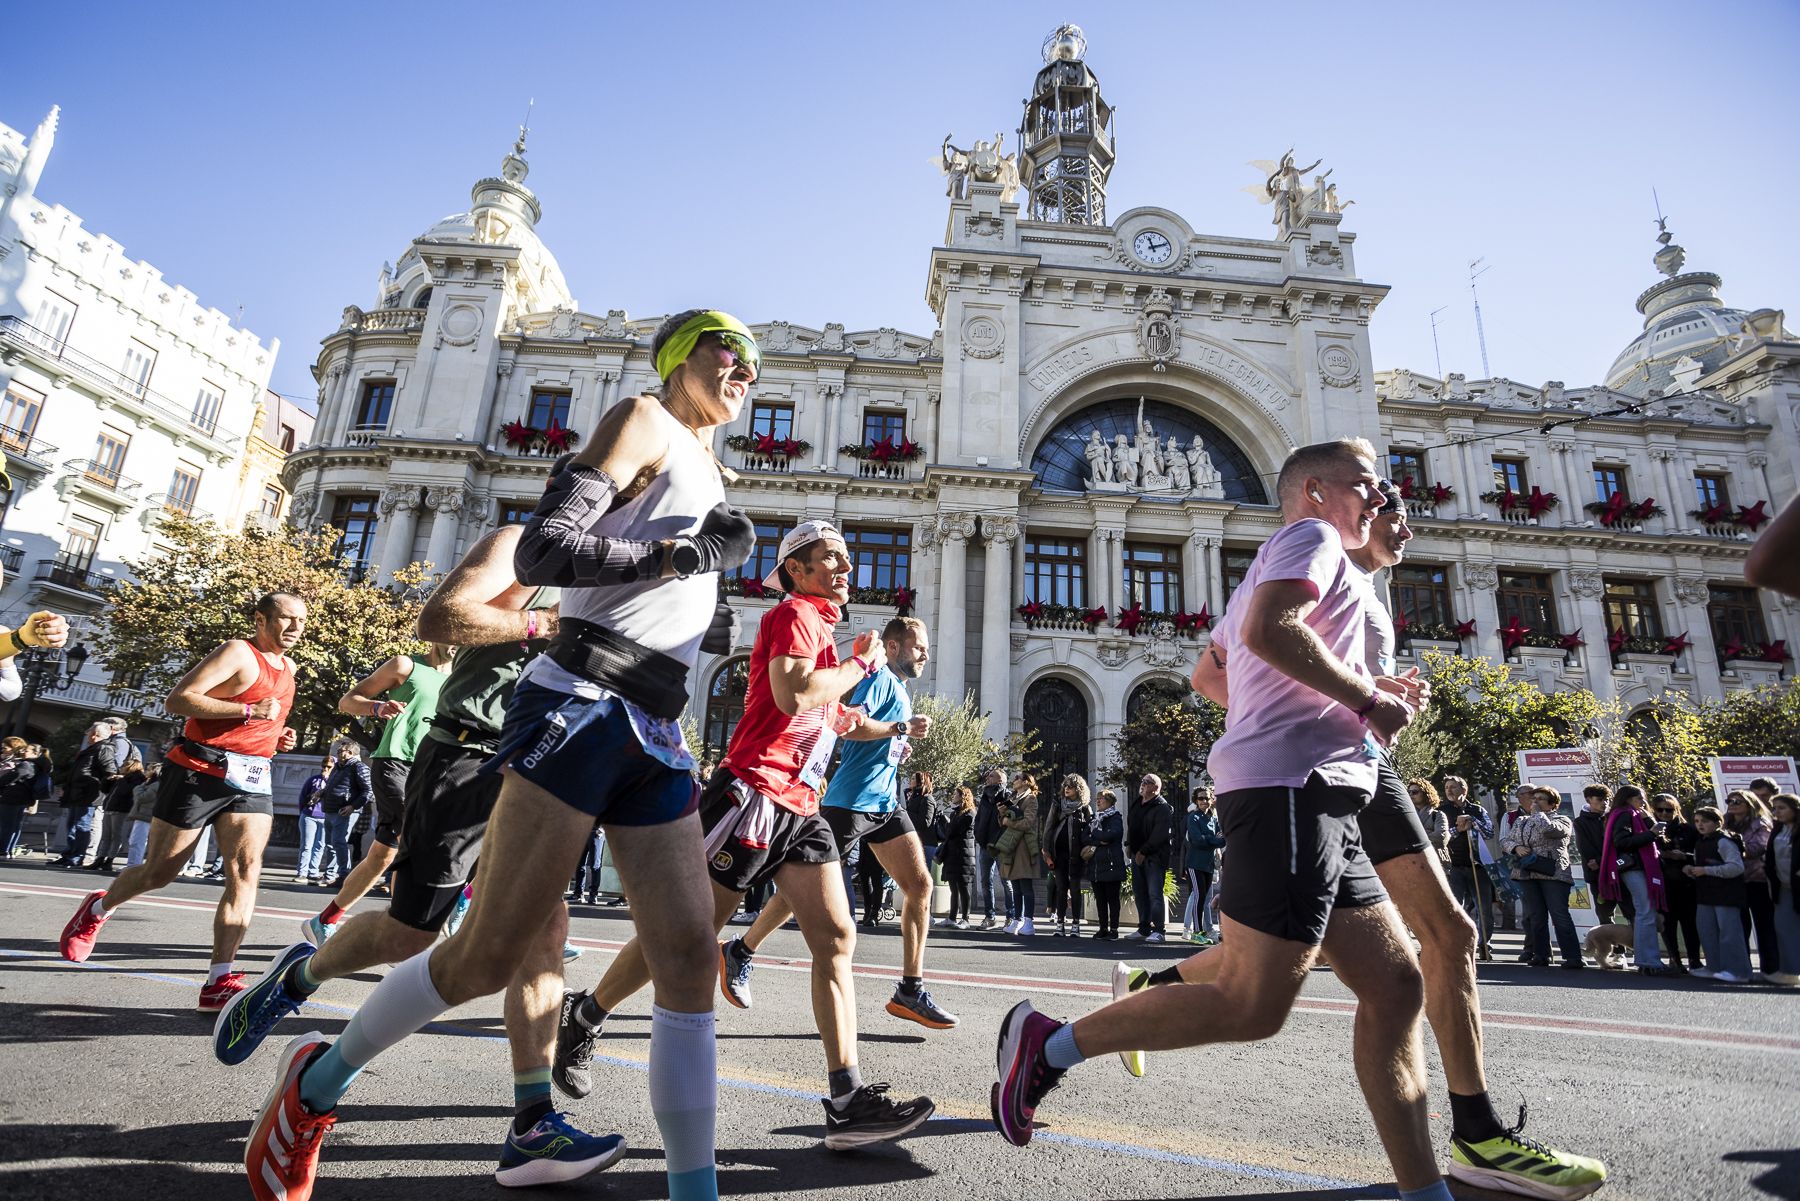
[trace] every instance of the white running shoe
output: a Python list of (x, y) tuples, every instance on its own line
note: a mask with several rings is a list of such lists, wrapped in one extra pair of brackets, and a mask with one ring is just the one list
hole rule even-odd
[(953, 928), (960, 930), (966, 930), (970, 928), (970, 923), (967, 919), (958, 918), (952, 924)]
[(1035, 927), (1034, 922), (1028, 919), (1021, 922), (1015, 933), (1019, 936), (1023, 937), (1027, 937), (1035, 935)]
[(1714, 981), (1733, 985), (1750, 983), (1750, 979), (1728, 971), (1715, 971), (1711, 977)]
[(1134, 930), (1125, 933), (1120, 936), (1122, 940), (1129, 941), (1137, 941), (1145, 939), (1146, 935), (1142, 932)]
[(1151, 943), (1161, 943), (1165, 941), (1165, 937), (1162, 932), (1153, 930), (1145, 937), (1145, 941)]

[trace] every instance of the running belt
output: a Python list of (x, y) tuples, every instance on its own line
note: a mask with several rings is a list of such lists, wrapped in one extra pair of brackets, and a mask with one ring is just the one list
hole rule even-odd
[(672, 720), (679, 719), (688, 701), (687, 680), (688, 668), (680, 660), (644, 646), (609, 628), (564, 615), (546, 654), (562, 668), (599, 684), (656, 717)]

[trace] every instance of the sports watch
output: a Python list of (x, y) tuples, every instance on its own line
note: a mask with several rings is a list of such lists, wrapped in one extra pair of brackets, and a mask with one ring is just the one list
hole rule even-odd
[(684, 535), (674, 539), (670, 553), (670, 563), (677, 577), (685, 580), (699, 571), (701, 565), (700, 554), (698, 548), (690, 537)]

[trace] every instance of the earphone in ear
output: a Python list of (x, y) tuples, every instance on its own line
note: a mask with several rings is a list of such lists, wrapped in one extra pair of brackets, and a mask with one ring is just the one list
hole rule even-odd
[(1317, 503), (1323, 503), (1323, 498), (1321, 494), (1317, 489), (1309, 490), (1309, 494), (1312, 500)]

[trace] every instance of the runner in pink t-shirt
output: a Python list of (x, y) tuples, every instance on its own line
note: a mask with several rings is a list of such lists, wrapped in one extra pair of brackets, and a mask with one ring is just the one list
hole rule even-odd
[(1228, 728), (1210, 760), (1230, 865), (1220, 896), (1225, 961), (1215, 984), (1139, 990), (1072, 1024), (1052, 1020), (1021, 1001), (1002, 1022), (993, 1107), (997, 1128), (1015, 1146), (1029, 1143), (1036, 1107), (1069, 1068), (1093, 1055), (1264, 1039), (1280, 1030), (1323, 944), (1338, 975), (1358, 998), (1355, 1043), (1360, 1072), (1366, 1098), (1401, 1191), (1448, 1201), (1427, 1125), (1425, 1074), (1420, 1033), (1423, 986), (1409, 938), (1360, 846), (1356, 814), (1368, 801), (1377, 774), (1372, 749), (1390, 742), (1414, 716), (1405, 684), (1379, 688), (1364, 662), (1367, 609), (1376, 603), (1366, 578), (1344, 555), (1366, 543), (1383, 499), (1372, 446), (1359, 438), (1306, 446), (1288, 455), (1277, 485), (1286, 528), (1264, 546), (1232, 600), (1219, 636), (1231, 643), (1232, 699)]

